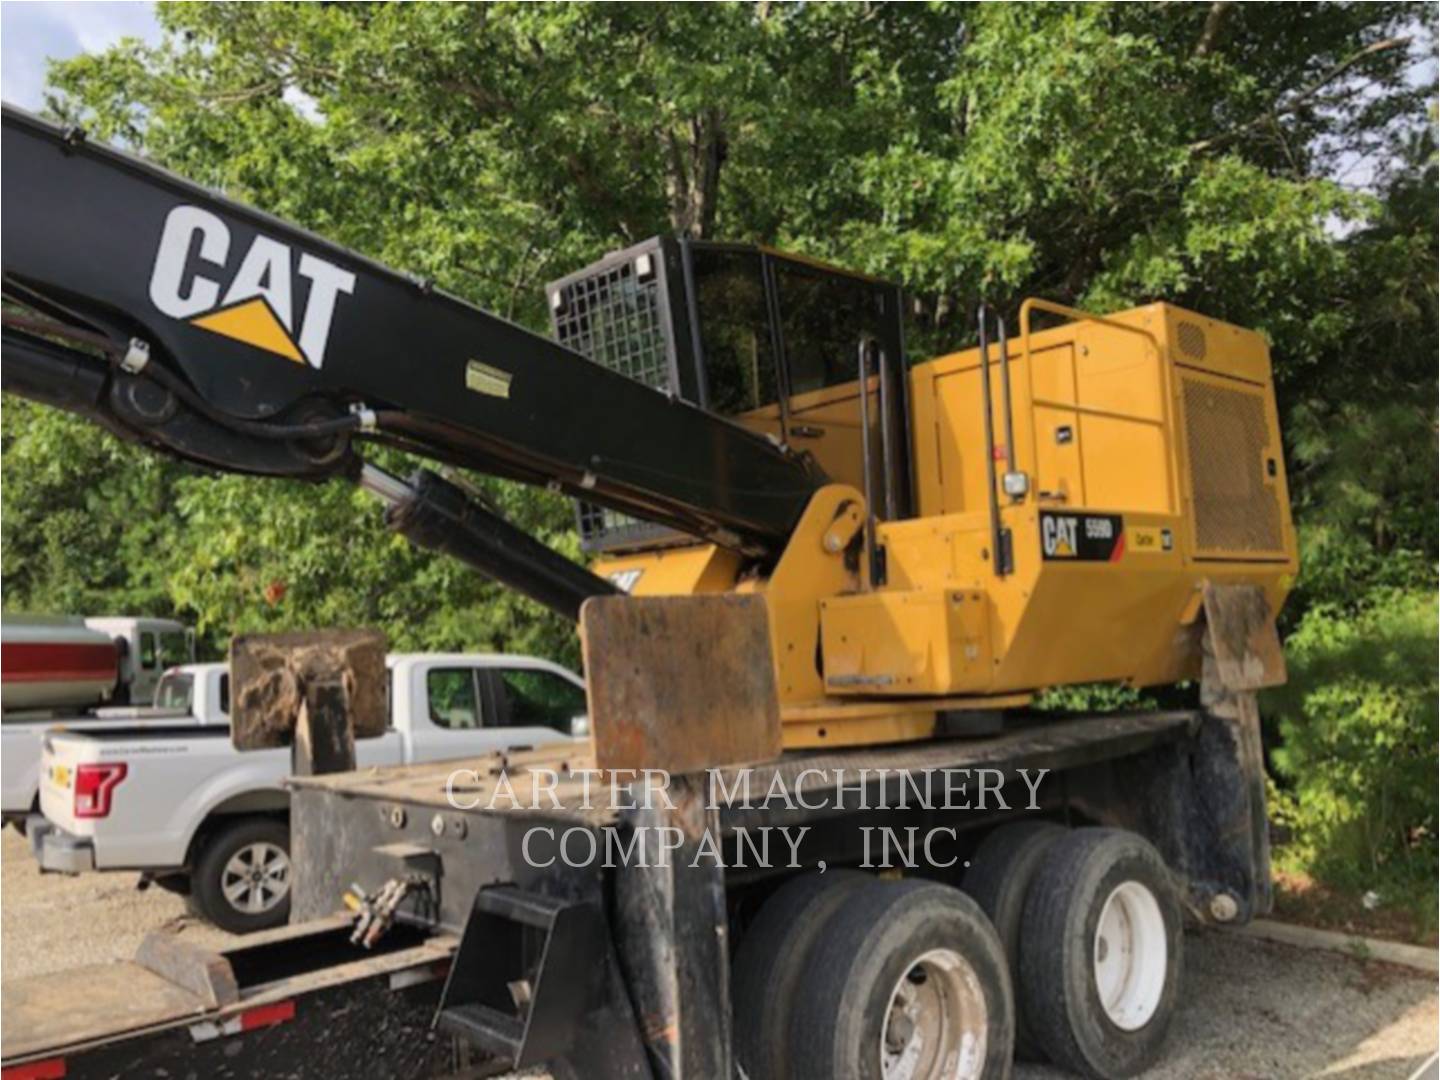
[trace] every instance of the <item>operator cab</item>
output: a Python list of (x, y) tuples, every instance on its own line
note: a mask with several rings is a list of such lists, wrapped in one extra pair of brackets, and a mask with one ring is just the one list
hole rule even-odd
[[(900, 288), (893, 284), (758, 246), (658, 237), (611, 255), (547, 287), (553, 332), (560, 342), (608, 368), (707, 409), (810, 456), (830, 479), (866, 489), (859, 371), (861, 343), (869, 341), (867, 393), (874, 504), (881, 516), (909, 516), (910, 491)], [(682, 534), (583, 503), (578, 507), (582, 542), (587, 551), (615, 551), (691, 541)], [(881, 394), (881, 360), (888, 379)]]

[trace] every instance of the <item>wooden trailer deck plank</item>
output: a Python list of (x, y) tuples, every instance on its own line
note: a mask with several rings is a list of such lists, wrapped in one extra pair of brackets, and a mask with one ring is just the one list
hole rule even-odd
[[(867, 783), (883, 783), (884, 769), (892, 779), (903, 773), (984, 768), (1063, 768), (1138, 751), (1158, 741), (1183, 735), (1199, 722), (1199, 713), (1188, 709), (1045, 719), (1037, 714), (1026, 719), (1032, 721), (998, 735), (976, 738), (952, 738), (872, 747), (790, 753), (775, 762), (750, 768), (746, 789), (740, 769), (717, 769), (711, 787), (723, 827), (752, 812), (742, 799), (762, 800), (773, 787), (782, 787), (793, 797), (834, 791), (842, 774), (848, 786), (860, 780), (859, 769), (868, 770)], [(723, 793), (736, 791), (743, 801), (724, 805)]]
[(69, 1046), (202, 1016), (209, 1011), (202, 999), (134, 963), (124, 962), (95, 965), (6, 982), (0, 1013), (3, 1018), (3, 1042), (6, 1061), (47, 1050), (53, 1052)]
[[(127, 1037), (158, 1032), (182, 1024), (204, 1021), (218, 1024), (254, 1008), (311, 995), (348, 984), (410, 972), (421, 972), (420, 981), (442, 977), (458, 945), (457, 937), (439, 933), (411, 947), (372, 955), (360, 953), (346, 963), (330, 963), (241, 989), (239, 999), (217, 1007), (134, 961), (118, 961), (23, 978), (5, 983), (0, 1004), (5, 1066), (36, 1056), (47, 1057), (73, 1053)], [(228, 960), (276, 946), (293, 945), (296, 956), (303, 958), (309, 939), (350, 926), (349, 916), (336, 915), (252, 935), (216, 955)]]
[[(791, 751), (772, 761), (749, 766), (749, 791), (763, 793), (779, 782), (794, 794), (834, 787), (837, 772), (845, 771), (853, 778), (859, 769), (909, 771), (995, 767), (1056, 768), (1136, 750), (1161, 739), (1180, 736), (1198, 722), (1199, 714), (1192, 709), (1049, 718), (1035, 713), (1004, 734), (820, 751)], [(490, 754), (463, 760), (361, 770), (353, 773), (291, 779), (292, 786), (331, 791), (349, 796), (404, 802), (453, 810), (452, 795), (479, 811), (537, 813), (601, 826), (618, 819), (608, 805), (610, 775), (597, 770), (594, 757), (581, 746), (561, 744), (508, 754)], [(714, 770), (716, 789), (735, 790), (743, 768), (731, 766)], [(548, 784), (554, 775), (557, 807), (535, 786)], [(500, 787), (502, 772), (514, 796), (513, 803)], [(621, 772), (617, 781), (622, 790), (633, 777)], [(578, 773), (591, 769), (588, 791)]]
[[(415, 804), (440, 809), (467, 808), (481, 812), (532, 812), (594, 824), (609, 822), (616, 816), (607, 810), (609, 778), (599, 773), (588, 743), (559, 743), (549, 746), (452, 760), (391, 767), (372, 767), (353, 772), (290, 778), (286, 783), (295, 788), (327, 791), (349, 797)], [(624, 775), (618, 782), (622, 788), (633, 778)]]

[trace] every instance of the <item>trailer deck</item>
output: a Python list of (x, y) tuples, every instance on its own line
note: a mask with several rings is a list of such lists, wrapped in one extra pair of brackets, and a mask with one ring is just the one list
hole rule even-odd
[[(213, 1053), (219, 1066), (235, 1055), (225, 1037), (263, 1032), (265, 1038), (247, 1043), (244, 1073), (263, 1073), (282, 1046), (308, 1046), (283, 1065), (287, 1075), (338, 1075), (347, 1071), (326, 1055), (307, 1066), (303, 1059), (314, 1054), (314, 1035), (347, 1013), (346, 1031), (358, 1037), (370, 1029), (368, 1052), (375, 1053), (375, 1032), (407, 1030), (422, 1049), (440, 985), (459, 941), (451, 935), (401, 935), (382, 950), (369, 953), (347, 944), (352, 920), (345, 914), (251, 935), (243, 943), (213, 952), (186, 945), (163, 930), (151, 935), (136, 960), (82, 967), (8, 982), (3, 997), (4, 1076), (9, 1080), (35, 1080), (49, 1076), (114, 1076), (143, 1064), (148, 1075), (161, 1075), (167, 1059), (177, 1063), (178, 1075), (223, 1075), (223, 1071), (209, 1072), (202, 1063)], [(403, 1060), (415, 1053), (399, 1040), (385, 1051)], [(350, 1054), (340, 1039), (329, 1040), (337, 1053)], [(368, 1022), (351, 1022), (373, 1012)]]
[[(296, 890), (296, 923), (217, 952), (148, 941), (137, 960), (18, 980), (4, 989), (5, 1080), (61, 1075), (45, 1063), (64, 1059), (66, 1076), (113, 1075), (127, 1064), (174, 1062), (190, 1073), (213, 1040), (264, 1033), (219, 1058), (234, 1075), (260, 1075), (278, 1047), (304, 1045), (306, 1061), (287, 1060), (287, 1072), (321, 1074), (330, 1058), (315, 1053), (316, 1037), (333, 1046), (353, 1036), (370, 1057), (354, 1059), (357, 1074), (384, 1064), (388, 1076), (431, 1067), (447, 1052), (431, 1029), (444, 1005), (440, 980), (450, 972), (464, 930), (472, 932), (466, 971), (487, 951), (471, 926), (479, 909), (491, 936), (509, 920), (529, 922), (542, 944), (561, 933), (545, 963), (570, 955), (572, 973), (548, 983), (551, 1003), (558, 982), (577, 995), (563, 1002), (567, 1021), (543, 1040), (506, 1026), (497, 1009), (472, 1003), (452, 1008), (442, 1030), (461, 1034), (467, 1016), (481, 1016), (474, 1039), (532, 1057), (587, 1040), (607, 1075), (626, 1075), (626, 1063), (642, 1059), (624, 983), (664, 1002), (663, 978), (638, 978), (637, 941), (663, 938), (678, 946), (675, 964), (713, 972), (726, 953), (713, 931), (725, 921), (724, 877), (720, 869), (531, 865), (522, 857), (523, 834), (538, 825), (592, 832), (650, 824), (679, 825), (692, 845), (698, 828), (722, 833), (793, 822), (832, 826), (834, 836), (845, 832), (847, 808), (832, 800), (835, 774), (861, 775), (869, 806), (882, 803), (921, 773), (984, 768), (1064, 771), (1077, 782), (1066, 797), (1083, 802), (1087, 767), (1131, 760), (1180, 801), (1193, 796), (1166, 778), (1163, 762), (1188, 752), (1207, 725), (1205, 713), (1179, 710), (1082, 717), (1020, 713), (992, 734), (861, 750), (797, 751), (749, 768), (749, 789), (756, 796), (782, 786), (805, 805), (739, 801), (743, 771), (734, 765), (712, 771), (701, 788), (694, 778), (677, 778), (678, 806), (614, 806), (608, 779), (585, 752), (563, 745), (459, 760), (293, 778), (297, 863), (305, 868)], [(354, 916), (333, 913), (352, 878), (368, 887), (401, 870), (431, 875), (434, 906), (424, 918), (404, 911), (373, 953), (347, 943)], [(609, 908), (615, 921), (608, 934), (599, 913)], [(1045, 797), (1052, 806), (1062, 793), (1051, 783)], [(545, 985), (537, 975), (532, 987), (539, 1002)], [(1181, 868), (1196, 860), (1170, 853)]]

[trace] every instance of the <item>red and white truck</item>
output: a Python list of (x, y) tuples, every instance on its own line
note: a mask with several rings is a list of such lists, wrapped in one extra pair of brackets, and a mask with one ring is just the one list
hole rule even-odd
[(57, 724), (72, 728), (99, 726), (120, 721), (133, 725), (173, 720), (188, 714), (172, 707), (157, 708), (153, 702), (163, 674), (170, 668), (194, 661), (194, 633), (176, 620), (130, 616), (90, 617), (6, 614), (0, 622), (0, 767), (0, 809), (5, 823), (20, 823), (37, 806), (41, 737)]
[(162, 673), (169, 667), (194, 661), (194, 633), (175, 620), (129, 616), (89, 617), (7, 614), (0, 622), (0, 705), (6, 720), (32, 713), (73, 715), (104, 706), (150, 705)]

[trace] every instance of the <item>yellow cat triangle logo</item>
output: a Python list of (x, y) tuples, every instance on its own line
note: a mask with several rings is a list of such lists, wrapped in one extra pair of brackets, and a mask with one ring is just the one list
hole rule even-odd
[(1055, 557), (1073, 557), (1074, 551), (1068, 540), (1062, 538), (1057, 541), (1055, 546), (1054, 553)]
[(264, 297), (255, 297), (241, 303), (192, 319), (190, 324), (276, 354), (301, 364), (305, 363), (304, 357)]

